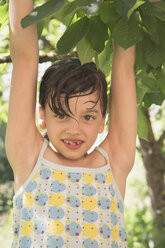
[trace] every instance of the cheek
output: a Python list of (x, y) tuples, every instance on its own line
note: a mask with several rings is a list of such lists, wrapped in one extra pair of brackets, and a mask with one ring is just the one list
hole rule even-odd
[(90, 137), (96, 137), (98, 135), (100, 126), (98, 125), (90, 125), (92, 126), (88, 126), (86, 129), (87, 135)]

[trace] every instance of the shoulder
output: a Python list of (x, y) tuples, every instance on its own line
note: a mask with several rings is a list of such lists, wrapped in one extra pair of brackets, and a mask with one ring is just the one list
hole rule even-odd
[(29, 141), (28, 140), (21, 144), (18, 143), (14, 150), (14, 153), (11, 154), (9, 153), (8, 159), (13, 171), (14, 175), (14, 185), (15, 191), (24, 183), (31, 173), (35, 166), (39, 156), (41, 149), (43, 145), (44, 139), (42, 136), (38, 136), (37, 138), (36, 136), (36, 140), (34, 143)]
[(131, 170), (134, 162), (130, 159), (128, 154), (118, 145), (117, 144), (113, 146), (105, 139), (100, 145), (101, 148), (107, 153), (113, 176), (124, 199), (126, 183), (127, 177)]

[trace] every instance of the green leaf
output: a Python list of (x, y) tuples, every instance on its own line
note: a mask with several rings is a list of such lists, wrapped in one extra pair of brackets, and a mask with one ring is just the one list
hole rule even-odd
[(103, 50), (105, 46), (105, 42), (108, 38), (108, 29), (104, 22), (102, 22), (99, 16), (93, 16), (88, 20), (90, 20), (89, 25), (89, 29), (86, 37), (88, 41), (89, 41), (93, 48), (95, 50), (99, 53)]
[(149, 16), (145, 15), (147, 16), (143, 16), (142, 21), (143, 24), (146, 28), (149, 33), (151, 40), (153, 40), (156, 44), (156, 45), (161, 47), (164, 48), (165, 48), (165, 44), (164, 40), (165, 34), (165, 22), (164, 22), (157, 18), (153, 16)]
[(163, 21), (165, 21), (165, 2), (146, 2), (145, 4), (140, 7), (140, 9), (144, 15), (153, 16), (157, 17), (158, 18)]
[(158, 83), (162, 93), (165, 95), (165, 73), (163, 69), (159, 70), (156, 70), (155, 77)]
[(165, 95), (164, 95), (161, 93), (147, 93), (144, 97), (143, 101), (144, 100), (145, 107), (149, 108), (152, 104), (161, 105), (162, 105), (162, 104), (165, 99)]
[(133, 7), (129, 10), (127, 16), (128, 16), (128, 20), (129, 19), (133, 12), (138, 8), (146, 2), (144, 1), (139, 0), (137, 1), (136, 2)]
[(141, 107), (140, 105), (137, 109), (138, 119), (137, 132), (139, 137), (147, 141), (148, 141), (148, 129), (147, 120), (141, 108)]
[(128, 12), (131, 11), (131, 10), (134, 6), (136, 4), (136, 0), (116, 0), (114, 1), (115, 3), (116, 11), (126, 20), (128, 20)]
[(75, 3), (77, 7), (84, 7), (84, 6), (92, 4), (93, 3), (97, 1), (95, 0), (76, 0)]
[(103, 71), (106, 76), (106, 77), (110, 76), (111, 67), (112, 65), (113, 43), (111, 39), (110, 39), (106, 42), (105, 49), (98, 55), (99, 65), (100, 69)]
[(112, 35), (114, 40), (121, 46), (125, 49), (126, 49), (131, 46), (142, 40), (142, 33), (136, 20), (132, 15), (131, 17), (127, 22), (125, 19), (121, 18), (118, 22), (113, 30)]
[(120, 16), (116, 11), (114, 2), (103, 2), (100, 7), (99, 12), (100, 17), (103, 22), (107, 24), (111, 22), (117, 21), (120, 17)]
[(76, 0), (75, 3), (77, 7), (84, 11), (87, 15), (91, 15), (96, 13), (99, 9), (100, 5), (103, 0)]
[(135, 64), (135, 68), (140, 69), (144, 69), (145, 65), (145, 62), (143, 48), (143, 42), (141, 41), (137, 43), (136, 48), (136, 57)]
[(57, 43), (57, 48), (59, 53), (61, 54), (65, 54), (71, 51), (83, 37), (87, 34), (89, 27), (89, 19), (85, 16), (77, 21), (67, 28), (63, 35)]
[(45, 22), (46, 21), (42, 20), (41, 21), (37, 23), (37, 30), (38, 38), (40, 38), (45, 24)]
[(141, 103), (143, 99), (145, 94), (146, 94), (147, 91), (146, 88), (142, 87), (141, 84), (140, 82), (139, 84), (139, 80), (136, 80), (136, 91), (137, 103), (138, 107)]
[(144, 37), (143, 45), (144, 49), (144, 54), (146, 63), (147, 63), (153, 67), (156, 68), (162, 65), (165, 61), (165, 49), (158, 46), (151, 40), (149, 38), (146, 34)]
[(86, 38), (82, 39), (78, 44), (77, 47), (77, 51), (79, 58), (81, 62), (81, 64), (87, 63), (93, 61), (94, 56), (95, 57), (97, 53), (92, 47), (88, 40)]
[(160, 89), (158, 84), (156, 80), (156, 79), (150, 77), (144, 76), (145, 77), (141, 77), (138, 81), (138, 85), (146, 91), (146, 92), (151, 93), (153, 92), (156, 93), (160, 92)]
[(76, 6), (74, 2), (65, 2), (63, 6), (57, 11), (55, 13), (53, 16), (54, 16), (54, 18), (66, 25), (69, 25), (74, 14), (75, 14), (77, 6), (76, 8)]
[(61, 8), (66, 0), (49, 0), (41, 6), (40, 7), (36, 7), (31, 13), (22, 19), (21, 23), (23, 28), (25, 28), (37, 22), (38, 22), (44, 18), (52, 14)]

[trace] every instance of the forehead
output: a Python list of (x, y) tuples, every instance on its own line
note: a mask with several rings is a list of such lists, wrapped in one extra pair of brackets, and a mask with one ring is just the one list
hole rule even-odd
[[(90, 92), (79, 93), (70, 96), (68, 101), (69, 107), (72, 113), (77, 113), (80, 111), (97, 110), (97, 112), (100, 112), (101, 110), (100, 103), (100, 99), (98, 99), (99, 95), (97, 91), (96, 91), (91, 94)], [(60, 101), (63, 109), (68, 113), (68, 108), (65, 101), (66, 100), (65, 97), (67, 95), (63, 94), (60, 97)], [(57, 106), (58, 108), (58, 104), (56, 101)]]
[[(74, 107), (76, 108), (80, 107), (78, 108), (90, 109), (95, 108), (99, 109), (100, 107), (100, 100), (98, 98), (98, 92), (95, 92), (91, 94), (87, 94), (90, 92), (85, 92), (87, 93), (81, 93), (71, 96), (70, 100), (69, 98), (69, 103), (70, 107), (76, 106)], [(63, 103), (64, 105), (64, 101), (63, 99)]]

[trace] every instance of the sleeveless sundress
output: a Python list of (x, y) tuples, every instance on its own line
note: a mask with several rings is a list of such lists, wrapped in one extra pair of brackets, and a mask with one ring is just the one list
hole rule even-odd
[(12, 248), (102, 248), (127, 248), (127, 243), (124, 218), (124, 208), (122, 196), (114, 179), (109, 162), (107, 153), (100, 147), (95, 147), (105, 158), (107, 163), (104, 167), (94, 168), (71, 167), (55, 164), (45, 159), (43, 155), (48, 145), (48, 141), (45, 139), (39, 155), (38, 160), (31, 174), (17, 192), (13, 198), (13, 205), (14, 209), (13, 220), (13, 227), (14, 235)]

